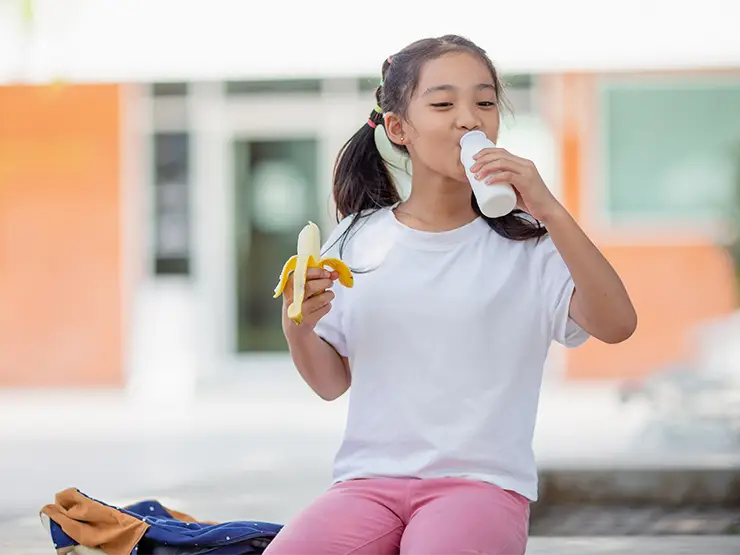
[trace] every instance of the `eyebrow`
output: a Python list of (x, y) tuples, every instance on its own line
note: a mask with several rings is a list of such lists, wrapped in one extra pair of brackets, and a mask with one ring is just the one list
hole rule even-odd
[[(457, 87), (449, 84), (445, 84), (431, 87), (426, 89), (422, 94), (422, 96), (436, 92), (445, 91), (452, 91), (457, 90)], [(475, 86), (476, 90), (491, 90), (495, 92), (495, 86), (490, 83), (481, 83)]]

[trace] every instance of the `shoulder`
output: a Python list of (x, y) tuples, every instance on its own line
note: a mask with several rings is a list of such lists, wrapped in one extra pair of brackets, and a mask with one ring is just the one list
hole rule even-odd
[(489, 227), (486, 232), (488, 242), (495, 244), (506, 251), (522, 255), (531, 261), (540, 260), (547, 257), (554, 252), (556, 252), (555, 246), (550, 236), (547, 232), (540, 236), (522, 240), (512, 239), (505, 236), (494, 229)]
[(545, 259), (553, 254), (557, 254), (557, 250), (549, 234), (547, 234), (538, 238), (530, 239), (523, 242), (528, 250), (535, 259)]
[(560, 255), (549, 234), (525, 240), (515, 240), (507, 238), (491, 229), (487, 239), (491, 253), (496, 251), (497, 257), (491, 257), (489, 271), (500, 271), (507, 266), (511, 272), (522, 276), (526, 275), (530, 276), (539, 283), (547, 279), (554, 262), (556, 266)]
[(387, 224), (387, 215), (391, 213), (389, 208), (381, 208), (379, 209), (367, 210), (344, 217), (336, 224), (327, 237), (322, 247), (322, 254), (325, 256), (339, 257), (340, 248), (346, 254), (346, 250), (359, 241), (364, 237), (373, 236), (373, 230), (377, 231), (379, 226), (383, 226)]
[(530, 252), (529, 259), (532, 270), (536, 273), (539, 280), (545, 285), (553, 281), (557, 282), (561, 281), (563, 277), (569, 276), (569, 271), (561, 255), (549, 234), (532, 241), (529, 247)]

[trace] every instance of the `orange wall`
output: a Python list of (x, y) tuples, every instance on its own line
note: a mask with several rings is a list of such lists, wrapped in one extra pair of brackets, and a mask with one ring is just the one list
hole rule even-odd
[(595, 178), (594, 163), (600, 159), (600, 153), (596, 151), (598, 129), (596, 124), (601, 120), (597, 107), (595, 76), (581, 74), (550, 78), (545, 84), (550, 92), (549, 119), (560, 133), (564, 202), (622, 277), (638, 312), (638, 330), (628, 341), (617, 345), (608, 345), (592, 340), (581, 348), (568, 351), (566, 377), (574, 379), (609, 379), (644, 376), (666, 364), (691, 359), (691, 333), (697, 324), (730, 312), (736, 305), (732, 267), (726, 254), (713, 244), (710, 237), (703, 237), (682, 231), (686, 239), (685, 244), (677, 243), (674, 232), (662, 245), (659, 238), (647, 230), (641, 238), (636, 230), (629, 230), (631, 237), (621, 236), (619, 231), (609, 229), (599, 219), (600, 208), (596, 204), (583, 201), (600, 197), (594, 189), (601, 186)]
[(632, 338), (621, 344), (611, 346), (590, 340), (581, 348), (571, 351), (569, 355), (568, 377), (577, 379), (639, 377), (658, 369), (665, 364), (690, 359), (692, 343), (691, 332), (696, 324), (729, 312), (735, 300), (729, 260), (722, 251), (712, 245), (676, 246), (616, 246), (602, 245), (602, 251), (619, 273), (629, 291), (639, 316), (639, 326)]
[(119, 92), (117, 86), (74, 86), (62, 87), (0, 87), (0, 387), (110, 385), (122, 384), (122, 331), (119, 173)]

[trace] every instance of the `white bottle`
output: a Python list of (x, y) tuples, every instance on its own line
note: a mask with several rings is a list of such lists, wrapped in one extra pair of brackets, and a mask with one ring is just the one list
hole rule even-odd
[(468, 131), (460, 140), (461, 151), (460, 158), (471, 186), (479, 207), (484, 215), (491, 218), (501, 217), (511, 212), (516, 206), (517, 198), (513, 187), (507, 183), (498, 183), (491, 185), (486, 184), (485, 180), (493, 174), (486, 175), (482, 180), (476, 180), (470, 169), (475, 163), (473, 156), (484, 148), (492, 148), (496, 145), (487, 138), (483, 131)]

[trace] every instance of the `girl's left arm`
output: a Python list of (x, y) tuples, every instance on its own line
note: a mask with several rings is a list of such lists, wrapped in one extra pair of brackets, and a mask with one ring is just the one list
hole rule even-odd
[(570, 317), (589, 334), (606, 343), (619, 343), (629, 338), (635, 331), (637, 324), (637, 315), (629, 296), (618, 274), (573, 218), (548, 189), (535, 166), (531, 161), (515, 156), (500, 147), (483, 150), (474, 157), (476, 161), (471, 170), (481, 178), (486, 177), (489, 184), (508, 183), (515, 188), (518, 199), (518, 206), (545, 225), (555, 246), (569, 270), (575, 285), (570, 307)]
[(607, 343), (619, 343), (629, 338), (634, 332), (637, 326), (637, 315), (626, 289), (616, 271), (592, 242), (564, 207), (558, 203), (542, 220), (547, 229), (554, 244), (568, 268), (574, 281), (575, 287), (570, 306), (570, 317), (591, 335)]

